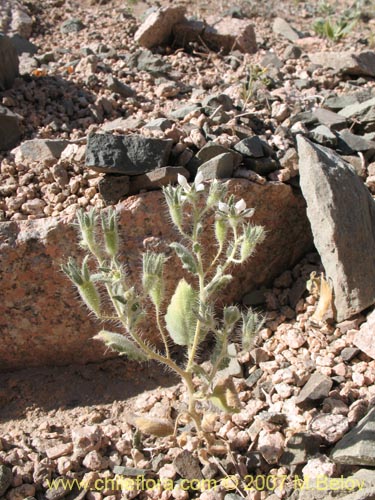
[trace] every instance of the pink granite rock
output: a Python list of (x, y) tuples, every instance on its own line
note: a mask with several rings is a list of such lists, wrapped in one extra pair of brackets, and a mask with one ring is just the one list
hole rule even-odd
[(172, 31), (173, 26), (177, 23), (180, 23), (184, 18), (185, 8), (181, 6), (175, 7), (165, 7), (159, 8), (156, 12), (152, 12), (138, 29), (133, 38), (142, 46), (146, 48), (150, 48), (167, 43)]
[[(61, 271), (60, 267), (69, 257), (82, 258), (82, 251), (78, 248), (76, 228), (71, 224), (72, 218), (45, 218), (38, 220), (4, 222), (0, 224), (0, 271), (2, 278), (2, 299), (0, 303), (0, 365), (2, 370), (21, 368), (25, 366), (60, 365), (76, 362), (81, 363), (102, 359), (104, 355), (110, 355), (103, 345), (91, 339), (103, 326), (93, 318), (79, 300), (78, 295), (71, 283)], [(247, 264), (233, 269), (234, 279), (228, 288), (222, 292), (222, 303), (229, 303), (241, 299), (244, 293), (268, 282), (293, 265), (310, 248), (312, 239), (306, 215), (304, 199), (285, 184), (271, 183), (260, 185), (244, 180), (228, 180), (229, 189), (238, 199), (243, 198), (249, 207), (256, 207), (253, 223), (264, 225), (268, 236)], [(162, 191), (153, 191), (130, 197), (117, 205), (123, 242), (123, 258), (127, 261), (130, 277), (137, 281), (142, 252), (149, 249), (172, 255), (166, 270), (167, 295), (171, 296), (178, 280), (182, 275), (178, 261), (168, 246), (176, 237), (175, 230), (169, 223)], [(210, 229), (213, 221), (209, 221), (204, 236), (203, 244), (209, 254), (215, 251), (214, 239)], [(156, 331), (151, 320), (147, 335), (153, 340), (156, 336)]]

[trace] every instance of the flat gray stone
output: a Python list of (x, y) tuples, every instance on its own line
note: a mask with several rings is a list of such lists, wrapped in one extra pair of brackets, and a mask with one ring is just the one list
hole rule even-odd
[(129, 193), (134, 194), (138, 193), (142, 190), (146, 190), (148, 191), (158, 189), (169, 184), (176, 184), (177, 182), (178, 174), (182, 175), (188, 179), (190, 175), (188, 171), (183, 167), (178, 167), (168, 166), (153, 170), (145, 174), (131, 177), (130, 180), (130, 186)]
[(333, 289), (335, 315), (338, 322), (345, 320), (375, 303), (375, 204), (368, 190), (351, 166), (345, 162), (332, 150), (316, 145), (299, 135), (297, 139), (299, 158), (300, 185), (307, 204), (307, 214), (310, 221), (316, 247), (321, 257), (326, 274)]
[(232, 156), (234, 168), (238, 167), (242, 161), (242, 155), (235, 151), (229, 149), (219, 144), (210, 141), (206, 143), (206, 145), (202, 148), (198, 152), (195, 157), (203, 163), (208, 161), (217, 156), (224, 153), (228, 153)]
[(164, 61), (162, 57), (156, 54), (153, 54), (150, 50), (146, 49), (140, 49), (133, 53), (128, 57), (127, 62), (129, 67), (135, 69), (139, 71), (145, 71), (151, 74), (156, 75), (167, 73), (171, 70), (171, 66), (168, 62)]
[(170, 117), (176, 119), (184, 119), (188, 114), (197, 110), (201, 109), (201, 106), (197, 104), (188, 104), (180, 107), (170, 112)]
[(136, 95), (136, 92), (130, 87), (111, 75), (109, 75), (107, 79), (107, 85), (109, 90), (118, 94), (122, 97), (125, 98), (132, 97)]
[(332, 451), (331, 458), (336, 462), (342, 464), (375, 466), (375, 407), (372, 407), (365, 417), (362, 418), (355, 427), (344, 436), (336, 445)]
[(65, 140), (41, 139), (34, 139), (23, 142), (19, 147), (17, 154), (21, 160), (25, 160), (31, 162), (52, 162), (55, 160), (59, 159), (64, 149), (65, 149), (69, 142)]
[(0, 150), (2, 151), (9, 150), (16, 146), (19, 142), (21, 137), (21, 128), (20, 130), (21, 117), (11, 111), (5, 107), (0, 105)]
[(333, 147), (337, 145), (338, 140), (336, 135), (325, 125), (319, 125), (309, 132), (309, 137), (320, 144)]
[(198, 172), (201, 172), (203, 176), (203, 180), (205, 180), (231, 178), (233, 171), (234, 167), (233, 158), (230, 153), (223, 153), (218, 155), (204, 163), (198, 168)]
[(261, 139), (257, 135), (252, 137), (246, 138), (237, 143), (234, 147), (235, 150), (243, 155), (243, 156), (255, 158), (260, 158), (266, 156), (264, 151)]
[(172, 127), (173, 123), (172, 121), (167, 119), (168, 118), (158, 118), (150, 121), (145, 124), (143, 128), (145, 129), (162, 131), (163, 132)]
[(360, 152), (375, 151), (375, 142), (367, 140), (363, 137), (352, 133), (348, 128), (339, 132), (339, 139), (346, 145), (348, 153), (353, 152)]
[(276, 17), (273, 24), (273, 28), (272, 28), (274, 33), (282, 36), (288, 40), (292, 42), (299, 39), (300, 35), (298, 31), (293, 28), (292, 27), (285, 19), (278, 17)]
[(61, 33), (65, 34), (76, 33), (84, 29), (84, 25), (82, 21), (79, 19), (75, 18), (71, 18), (63, 22), (60, 28)]
[(37, 53), (38, 49), (38, 47), (34, 44), (25, 38), (17, 34), (16, 34), (11, 37), (10, 38), (12, 44), (16, 49), (18, 55), (21, 55), (23, 53), (29, 53), (27, 54), (33, 55)]
[(11, 88), (15, 79), (19, 73), (19, 62), (17, 53), (16, 49), (12, 43), (10, 38), (0, 33), (0, 91), (5, 90)]
[(347, 122), (346, 118), (337, 113), (334, 112), (328, 109), (322, 108), (318, 108), (313, 111), (313, 116), (317, 118), (320, 124), (326, 126), (332, 130), (340, 130), (347, 127)]
[(112, 174), (107, 174), (100, 180), (98, 184), (99, 192), (107, 205), (113, 205), (117, 204), (120, 199), (129, 194), (129, 176)]
[(337, 73), (356, 76), (366, 76), (375, 77), (375, 52), (371, 51), (366, 51), (361, 53), (337, 52), (324, 52), (310, 53), (308, 54), (310, 61), (314, 64), (319, 64), (326, 68), (332, 68)]
[(168, 161), (172, 146), (172, 141), (153, 138), (148, 138), (137, 134), (131, 135), (89, 134), (86, 150), (86, 165), (95, 171), (109, 173), (117, 173), (127, 175), (139, 175), (152, 170), (165, 166)]
[(312, 374), (307, 382), (303, 387), (300, 393), (295, 401), (297, 405), (302, 405), (308, 402), (314, 402), (319, 401), (328, 396), (330, 390), (333, 384), (331, 378), (325, 375), (318, 371), (317, 371)]
[(297, 465), (307, 463), (308, 459), (318, 453), (322, 440), (320, 436), (307, 432), (296, 432), (287, 440), (285, 450), (283, 454), (280, 458), (280, 465)]

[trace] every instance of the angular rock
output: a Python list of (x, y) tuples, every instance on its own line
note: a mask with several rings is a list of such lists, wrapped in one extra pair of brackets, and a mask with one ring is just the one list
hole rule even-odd
[(176, 44), (182, 46), (195, 42), (201, 43), (203, 42), (212, 49), (217, 51), (221, 50), (226, 53), (234, 50), (238, 50), (244, 53), (253, 53), (257, 51), (257, 46), (255, 33), (253, 24), (246, 20), (225, 17), (211, 27), (202, 21), (191, 21), (191, 20), (176, 24), (173, 29)]
[(149, 49), (140, 49), (130, 55), (127, 61), (129, 67), (138, 69), (140, 71), (146, 71), (156, 76), (158, 75), (162, 75), (169, 72), (171, 69), (171, 65), (167, 62), (164, 61), (162, 57), (152, 53)]
[(244, 158), (243, 162), (246, 168), (250, 169), (260, 175), (267, 175), (277, 170), (278, 166), (275, 160), (269, 157), (265, 157), (263, 158)]
[(0, 91), (8, 89), (12, 86), (15, 79), (19, 73), (19, 62), (17, 53), (16, 49), (13, 45), (10, 38), (0, 33)]
[(337, 321), (345, 320), (375, 303), (375, 206), (372, 197), (354, 170), (336, 154), (332, 150), (313, 144), (303, 137), (299, 135), (297, 139), (299, 158), (300, 183), (303, 194), (307, 202), (307, 211), (314, 237), (315, 245), (321, 257), (326, 274), (333, 289), (335, 314)]
[(102, 440), (102, 433), (101, 428), (97, 425), (93, 425), (91, 426), (79, 427), (72, 430), (72, 440), (75, 456), (83, 456), (91, 451), (96, 450), (96, 451), (100, 448)]
[(322, 441), (321, 437), (314, 434), (306, 432), (297, 432), (288, 439), (283, 455), (280, 458), (280, 464), (285, 465), (297, 465), (306, 463), (310, 457), (316, 455), (319, 450)]
[(237, 143), (234, 147), (235, 150), (245, 156), (249, 157), (260, 158), (266, 156), (263, 148), (261, 139), (257, 136), (252, 137), (246, 138)]
[(324, 375), (318, 371), (315, 371), (311, 376), (308, 381), (303, 387), (295, 402), (298, 405), (303, 405), (306, 403), (317, 402), (328, 396), (330, 390), (333, 384), (331, 378)]
[(242, 160), (242, 155), (225, 147), (210, 141), (202, 148), (198, 152), (195, 157), (203, 163), (221, 154), (226, 153), (231, 154), (233, 161), (234, 169), (241, 164)]
[(234, 166), (233, 158), (231, 153), (222, 153), (205, 162), (198, 168), (198, 172), (201, 172), (203, 176), (203, 180), (220, 179), (226, 179), (231, 178), (233, 172)]
[(366, 131), (370, 132), (375, 130), (375, 97), (360, 103), (351, 104), (345, 107), (339, 111), (339, 114), (350, 120), (352, 120), (355, 122), (361, 122), (357, 126), (363, 127)]
[(149, 49), (156, 46), (162, 45), (167, 43), (172, 33), (173, 26), (178, 23), (182, 22), (185, 16), (185, 8), (181, 6), (160, 7), (157, 11), (151, 13), (137, 30), (134, 36), (135, 41), (139, 43), (142, 46)]
[(375, 52), (371, 51), (360, 52), (362, 53), (338, 52), (324, 52), (310, 53), (308, 54), (310, 61), (314, 64), (319, 64), (326, 68), (332, 68), (337, 73), (356, 76), (366, 76), (375, 77)]
[(191, 103), (193, 104), (188, 104), (180, 107), (170, 112), (170, 116), (171, 118), (183, 120), (187, 115), (193, 112), (201, 109), (201, 106), (197, 104)]
[(12, 44), (15, 48), (17, 52), (18, 55), (25, 53), (32, 55), (36, 54), (38, 50), (38, 47), (25, 38), (21, 37), (21, 36), (16, 34), (11, 37), (10, 38)]
[(318, 108), (313, 111), (313, 116), (317, 118), (320, 124), (327, 126), (331, 130), (340, 130), (347, 127), (347, 121), (344, 117), (339, 114), (324, 108)]
[(321, 414), (314, 418), (309, 427), (313, 433), (321, 436), (326, 441), (331, 444), (336, 442), (344, 436), (350, 427), (348, 418), (346, 416), (338, 414)]
[[(101, 324), (95, 321), (72, 291), (71, 284), (61, 271), (60, 266), (71, 256), (79, 261), (85, 253), (78, 246), (76, 228), (71, 224), (73, 217), (54, 217), (37, 220), (1, 222), (0, 227), (0, 273), (2, 277), (2, 299), (0, 303), (0, 329), (3, 333), (0, 348), (1, 370), (8, 370), (27, 366), (58, 365), (95, 361), (114, 354), (108, 353), (102, 344), (91, 340), (94, 334), (102, 328), (113, 329), (113, 325)], [(256, 209), (252, 222), (265, 226), (267, 237), (246, 266), (233, 267), (234, 279), (221, 296), (229, 304), (241, 299), (244, 293), (260, 287), (293, 266), (312, 247), (312, 238), (305, 212), (305, 203), (302, 197), (286, 184), (256, 184), (243, 179), (228, 181), (228, 188), (238, 199), (243, 198), (248, 206)], [(129, 279), (139, 280), (139, 256), (147, 247), (147, 242), (152, 239), (153, 248), (157, 247), (157, 251), (169, 252), (169, 243), (176, 240), (176, 232), (169, 222), (163, 194), (159, 191), (151, 191), (140, 195), (128, 197), (117, 206), (122, 247), (122, 254), (127, 263)], [(182, 273), (177, 256), (172, 255), (166, 270), (166, 303), (171, 296)], [(215, 241), (212, 231), (212, 221), (208, 221), (202, 232), (202, 243), (206, 249), (216, 249)], [(151, 320), (145, 333), (151, 339), (159, 339)]]
[(20, 125), (22, 117), (12, 112), (3, 106), (0, 105), (0, 132), (1, 130), (0, 139), (0, 151), (10, 150), (17, 145), (20, 140), (21, 136), (21, 130)]
[(122, 198), (129, 194), (130, 186), (130, 177), (125, 175), (111, 174), (107, 174), (99, 181), (98, 186), (99, 192), (107, 205), (115, 205)]
[(139, 175), (157, 168), (164, 167), (168, 161), (172, 146), (172, 141), (153, 138), (149, 138), (136, 134), (132, 135), (90, 134), (88, 138), (86, 150), (86, 166), (98, 172), (113, 173), (117, 173), (125, 175)]
[(124, 118), (120, 117), (114, 120), (105, 123), (101, 126), (101, 130), (106, 132), (121, 131), (132, 130), (136, 130), (143, 126), (145, 122), (143, 119), (132, 116), (127, 117), (129, 118)]
[(355, 335), (353, 341), (354, 345), (373, 359), (375, 359), (375, 337), (374, 333), (375, 323), (375, 313), (374, 311), (368, 315), (366, 322), (362, 324), (359, 331)]
[(309, 135), (312, 139), (320, 144), (333, 147), (337, 145), (338, 139), (336, 135), (326, 126), (324, 125), (319, 125), (310, 131)]
[(182, 175), (188, 179), (190, 175), (188, 171), (182, 167), (173, 167), (170, 166), (159, 168), (145, 174), (137, 176), (133, 176), (130, 178), (129, 193), (132, 194), (136, 194), (143, 190), (153, 190), (158, 189), (169, 184), (176, 184), (177, 182), (178, 174)]
[(34, 139), (23, 142), (16, 150), (12, 150), (15, 155), (16, 162), (20, 162), (24, 161), (29, 162), (37, 162), (50, 163), (59, 159), (62, 153), (68, 144), (68, 141), (64, 140), (40, 139)]
[(173, 461), (173, 465), (179, 475), (183, 478), (190, 480), (198, 480), (203, 478), (199, 461), (191, 452), (187, 450), (183, 450)]
[(338, 133), (339, 141), (339, 148), (342, 152), (347, 154), (359, 152), (369, 152), (373, 153), (375, 150), (375, 142), (367, 140), (363, 137), (352, 133), (349, 129), (345, 129)]
[(277, 34), (282, 36), (288, 40), (292, 42), (299, 39), (300, 35), (297, 30), (294, 29), (285, 19), (278, 17), (276, 17), (273, 24), (273, 32)]
[(111, 75), (109, 75), (107, 79), (107, 85), (110, 90), (114, 92), (119, 94), (121, 97), (126, 98), (135, 96), (136, 92), (130, 87)]
[(61, 33), (65, 34), (76, 33), (84, 29), (84, 25), (82, 21), (79, 19), (75, 18), (71, 18), (63, 22), (60, 28)]
[(11, 469), (8, 467), (4, 465), (0, 465), (0, 496), (3, 496), (4, 494), (11, 484), (13, 479), (13, 475)]
[(372, 407), (365, 417), (360, 420), (357, 425), (346, 434), (336, 445), (332, 451), (331, 457), (336, 463), (343, 464), (375, 466), (375, 456), (374, 452), (375, 446), (375, 407)]
[(173, 123), (172, 121), (167, 119), (168, 118), (160, 118), (149, 121), (143, 126), (144, 129), (161, 131), (163, 132), (172, 127)]

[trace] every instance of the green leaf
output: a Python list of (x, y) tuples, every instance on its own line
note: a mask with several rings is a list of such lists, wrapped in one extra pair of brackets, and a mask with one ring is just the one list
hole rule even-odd
[(242, 330), (242, 348), (246, 350), (250, 348), (253, 339), (256, 334), (260, 331), (264, 324), (266, 320), (262, 315), (250, 309), (245, 313), (247, 314), (242, 314), (243, 321)]
[(225, 332), (221, 331), (217, 331), (215, 337), (215, 345), (211, 357), (211, 362), (214, 366), (218, 361), (218, 369), (221, 370), (225, 368), (229, 365), (230, 359), (228, 355), (227, 348), (227, 342), (228, 338)]
[(187, 270), (193, 274), (197, 274), (197, 263), (194, 257), (188, 249), (183, 245), (179, 243), (175, 242), (170, 244), (170, 248), (174, 249), (182, 264), (182, 267)]
[(240, 409), (241, 405), (232, 379), (228, 378), (217, 383), (209, 399), (216, 407), (228, 413), (238, 413)]
[(169, 305), (165, 317), (166, 327), (172, 339), (177, 345), (186, 346), (191, 346), (193, 343), (197, 320), (198, 293), (183, 279), (179, 281), (179, 282)]
[(130, 359), (136, 361), (144, 361), (148, 360), (147, 355), (140, 350), (132, 341), (128, 340), (125, 336), (120, 334), (102, 330), (93, 338), (100, 340), (104, 342), (106, 346), (118, 352), (122, 355), (126, 355)]

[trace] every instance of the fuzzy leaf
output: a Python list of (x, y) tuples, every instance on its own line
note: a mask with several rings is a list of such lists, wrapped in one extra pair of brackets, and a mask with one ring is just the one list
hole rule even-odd
[(126, 355), (130, 359), (136, 361), (146, 361), (148, 358), (133, 342), (129, 340), (124, 336), (120, 334), (102, 330), (93, 338), (100, 340), (104, 342), (106, 346), (118, 352), (122, 355)]
[(211, 362), (214, 366), (218, 361), (218, 369), (221, 370), (225, 368), (229, 365), (230, 359), (228, 355), (227, 348), (227, 341), (228, 339), (226, 334), (222, 331), (218, 331), (215, 336), (215, 345), (211, 357)]
[(198, 294), (184, 279), (180, 280), (172, 297), (165, 316), (166, 326), (169, 333), (174, 342), (178, 345), (184, 346), (188, 346), (192, 345), (197, 321), (197, 314)]
[(238, 413), (240, 409), (241, 405), (232, 378), (228, 378), (218, 382), (215, 387), (209, 399), (215, 406), (224, 411), (228, 413)]
[(179, 243), (175, 242), (171, 244), (170, 243), (170, 247), (174, 249), (182, 264), (182, 267), (187, 270), (193, 274), (197, 274), (197, 265), (196, 261), (194, 257), (186, 247)]

